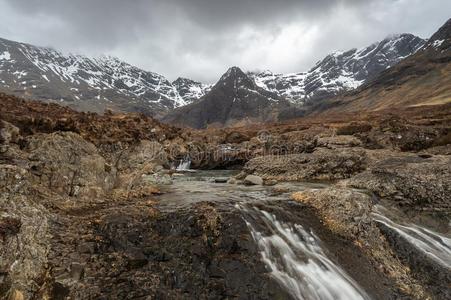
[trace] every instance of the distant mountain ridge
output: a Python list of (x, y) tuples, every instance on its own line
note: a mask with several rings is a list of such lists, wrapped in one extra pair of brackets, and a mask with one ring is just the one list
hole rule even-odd
[[(335, 52), (327, 56), (307, 72), (292, 74), (275, 74), (269, 71), (258, 73), (245, 73), (236, 67), (231, 68), (215, 85), (207, 85), (185, 78), (179, 78), (172, 82), (157, 73), (145, 71), (113, 57), (91, 58), (79, 55), (66, 55), (56, 50), (0, 39), (0, 90), (20, 96), (59, 103), (80, 110), (87, 111), (102, 112), (106, 109), (128, 112), (141, 112), (152, 116), (163, 117), (170, 122), (197, 127), (208, 127), (211, 122), (219, 126), (228, 126), (233, 123), (239, 124), (254, 121), (277, 121), (276, 113), (269, 113), (269, 107), (289, 115), (298, 115), (291, 107), (299, 107), (355, 89), (405, 58), (415, 53), (425, 45), (426, 41), (411, 34), (392, 35), (382, 41), (364, 48)], [(180, 109), (201, 103), (206, 104), (208, 98), (220, 107), (234, 99), (227, 109), (226, 117), (214, 117), (212, 111), (200, 113), (194, 112), (202, 109)], [(226, 76), (233, 75), (246, 84), (236, 86), (227, 84)], [(196, 114), (200, 118), (197, 122), (187, 113), (176, 118), (179, 110)], [(252, 107), (259, 111), (251, 112)], [(218, 97), (224, 97), (218, 102)]]
[(406, 57), (410, 56), (423, 47), (426, 41), (413, 35), (406, 34), (392, 36), (370, 46), (359, 50), (353, 49), (346, 52), (336, 52), (327, 56), (308, 72), (286, 75), (273, 73), (269, 71), (258, 73), (244, 73), (237, 67), (230, 68), (207, 94), (194, 103), (171, 111), (162, 120), (177, 125), (199, 128), (245, 125), (249, 123), (258, 122), (278, 121), (304, 115), (305, 111), (304, 106), (357, 88), (383, 71), (391, 67)]
[(333, 112), (344, 112), (373, 111), (394, 108), (406, 108), (414, 106), (448, 105), (451, 101), (451, 19), (450, 19), (432, 35), (425, 45), (414, 54), (406, 58), (394, 66), (382, 72), (372, 79), (367, 81), (358, 89), (331, 99), (327, 101), (318, 102), (313, 112), (325, 114)]
[[(204, 95), (209, 86), (185, 79), (182, 86), (177, 81), (173, 84), (163, 76), (156, 73), (145, 71), (113, 57), (105, 56), (98, 58), (91, 58), (80, 55), (66, 55), (50, 48), (38, 47), (27, 44), (0, 39), (0, 90), (22, 96), (34, 98), (41, 100), (56, 101), (80, 110), (102, 112), (106, 109), (125, 111), (135, 111), (153, 115), (164, 113), (174, 108), (189, 104)], [(177, 88), (182, 88), (181, 94)]]
[(249, 123), (260, 122), (277, 121), (277, 111), (289, 108), (291, 104), (283, 97), (277, 94), (259, 87), (254, 80), (237, 67), (233, 67), (228, 70), (212, 88), (210, 92), (194, 103), (177, 109), (171, 112), (163, 118), (163, 121), (178, 125), (196, 128), (219, 127), (236, 125), (238, 124), (245, 125)]
[(294, 103), (299, 104), (338, 95), (341, 92), (355, 89), (381, 72), (418, 51), (427, 41), (411, 34), (400, 34), (390, 36), (380, 42), (373, 43), (372, 45), (359, 49), (352, 49), (348, 51), (337, 51), (327, 56), (307, 72), (291, 74), (275, 74), (269, 71), (249, 74), (256, 82), (261, 87), (285, 97)]

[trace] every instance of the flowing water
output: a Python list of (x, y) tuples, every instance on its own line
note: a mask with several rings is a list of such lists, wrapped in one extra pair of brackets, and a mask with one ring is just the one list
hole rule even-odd
[(314, 232), (308, 231), (300, 224), (290, 224), (277, 219), (275, 215), (261, 209), (243, 204), (236, 206), (244, 212), (246, 222), (261, 253), (262, 259), (271, 272), (270, 274), (296, 299), (326, 299), (330, 300), (371, 299), (346, 272), (330, 259), (323, 248), (321, 240), (316, 236)]
[[(214, 202), (224, 208), (239, 211), (249, 230), (259, 250), (262, 261), (265, 265), (269, 274), (295, 299), (316, 299), (335, 300), (370, 299), (368, 293), (355, 281), (362, 278), (353, 278), (336, 262), (336, 258), (330, 255), (329, 249), (313, 230), (307, 221), (298, 215), (292, 214), (282, 206), (290, 201), (290, 192), (308, 189), (321, 189), (327, 187), (327, 184), (311, 183), (283, 183), (277, 185), (277, 193), (272, 187), (235, 185), (225, 183), (228, 177), (235, 175), (235, 171), (192, 171), (181, 174), (176, 174), (174, 183), (160, 200), (160, 209), (170, 211), (188, 207), (198, 202)], [(409, 218), (396, 213), (396, 210), (377, 205), (373, 214), (374, 220), (393, 230), (410, 243), (447, 268), (451, 268), (451, 240), (448, 234), (439, 233), (413, 222), (408, 222)], [(183, 160), (178, 168), (189, 168), (189, 162)], [(331, 246), (331, 240), (326, 240), (327, 244)]]
[(390, 211), (384, 207), (378, 205), (373, 213), (374, 220), (386, 226), (397, 233), (412, 245), (426, 254), (437, 262), (450, 269), (451, 269), (451, 239), (450, 237), (414, 223), (408, 222), (405, 221), (396, 217), (392, 210)]
[(191, 163), (191, 161), (189, 157), (185, 157), (184, 159), (180, 160), (178, 166), (176, 168), (177, 171), (190, 171)]
[(307, 189), (320, 189), (328, 185), (312, 183), (282, 184), (277, 187), (286, 193), (272, 193), (271, 188), (260, 186), (249, 186), (233, 185), (225, 183), (215, 183), (215, 178), (222, 178), (232, 175), (232, 172), (204, 171), (177, 177), (169, 193), (161, 199), (161, 209), (178, 209), (202, 201), (216, 202), (222, 205), (230, 205), (230, 209), (238, 209), (246, 223), (261, 254), (261, 258), (272, 277), (291, 294), (294, 299), (316, 299), (335, 300), (370, 299), (366, 292), (335, 262), (330, 258), (320, 239), (311, 231), (306, 229), (298, 222), (294, 223), (279, 219), (274, 215), (258, 207), (274, 204), (278, 201), (289, 201), (289, 192)]

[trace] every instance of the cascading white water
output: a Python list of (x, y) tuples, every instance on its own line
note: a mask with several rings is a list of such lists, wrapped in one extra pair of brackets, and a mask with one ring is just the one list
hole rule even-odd
[(182, 160), (180, 160), (179, 164), (176, 169), (178, 171), (190, 171), (191, 161), (189, 157), (186, 157)]
[(451, 269), (451, 239), (441, 235), (438, 233), (415, 224), (398, 224), (384, 214), (385, 209), (382, 207), (377, 207), (376, 210), (373, 214), (375, 221), (380, 223), (395, 231), (407, 241), (420, 250), (439, 263)]
[[(308, 232), (299, 224), (292, 225), (278, 221), (274, 215), (254, 207), (249, 209), (239, 205), (236, 206), (246, 214), (245, 220), (254, 239), (257, 243), (262, 256), (262, 260), (271, 271), (271, 275), (296, 299), (317, 300), (337, 300), (370, 299), (363, 289), (326, 255), (322, 248), (319, 238), (313, 232)], [(269, 235), (265, 234), (258, 230), (257, 222), (263, 222), (265, 231), (270, 231)]]

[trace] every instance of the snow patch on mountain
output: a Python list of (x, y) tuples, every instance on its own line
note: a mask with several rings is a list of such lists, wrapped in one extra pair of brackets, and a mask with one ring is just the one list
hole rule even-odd
[(435, 48), (439, 48), (445, 41), (444, 39), (442, 40), (437, 40), (432, 43), (432, 46)]
[(336, 95), (341, 92), (355, 89), (362, 85), (365, 81), (371, 79), (384, 70), (396, 64), (406, 57), (411, 55), (416, 52), (425, 44), (425, 40), (409, 34), (399, 34), (397, 35), (391, 35), (382, 41), (360, 49), (352, 49), (348, 51), (337, 51), (330, 54), (316, 64), (312, 69), (307, 72), (288, 74), (275, 74), (270, 71), (266, 71), (259, 73), (249, 73), (259, 87), (278, 94), (287, 98), (293, 103), (302, 104), (309, 101)]
[(11, 56), (9, 52), (7, 51), (3, 51), (5, 52), (0, 53), (0, 60), (10, 60), (11, 58)]
[(180, 77), (171, 84), (175, 87), (179, 94), (186, 103), (192, 103), (201, 98), (211, 90), (212, 85), (203, 84), (199, 82), (194, 81), (190, 79)]
[[(189, 90), (182, 95), (177, 86), (163, 76), (156, 73), (143, 70), (111, 56), (103, 56), (95, 58), (90, 58), (82, 55), (66, 54), (50, 48), (41, 47), (0, 39), (0, 74), (2, 74), (2, 85), (6, 90), (10, 88), (17, 94), (21, 90), (35, 86), (36, 91), (30, 95), (39, 99), (63, 101), (75, 107), (85, 105), (88, 101), (102, 103), (99, 108), (108, 107), (110, 103), (120, 103), (121, 109), (129, 103), (133, 110), (149, 112), (153, 110), (165, 111), (186, 105), (203, 96), (208, 91), (209, 86), (197, 83), (184, 87)], [(19, 83), (27, 86), (16, 89), (13, 88)], [(23, 74), (28, 75), (21, 81)]]

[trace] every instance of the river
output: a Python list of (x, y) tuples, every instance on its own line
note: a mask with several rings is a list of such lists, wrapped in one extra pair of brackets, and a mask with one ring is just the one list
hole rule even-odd
[[(225, 183), (228, 178), (236, 173), (232, 171), (197, 171), (187, 172), (174, 176), (174, 184), (168, 187), (165, 195), (161, 197), (159, 206), (162, 211), (171, 211), (188, 207), (199, 202), (212, 202), (232, 210), (238, 210), (246, 224), (259, 250), (261, 260), (264, 264), (269, 275), (295, 299), (322, 299), (327, 300), (376, 299), (381, 297), (377, 291), (370, 290), (378, 285), (372, 281), (380, 280), (373, 272), (359, 274), (359, 264), (363, 273), (371, 269), (363, 258), (352, 257), (352, 245), (337, 247), (336, 237), (323, 233), (326, 231), (322, 225), (311, 225), (319, 223), (309, 214), (294, 215), (283, 205), (294, 202), (290, 200), (291, 192), (309, 189), (320, 189), (328, 187), (328, 183), (282, 183), (274, 187), (237, 185)], [(447, 267), (450, 266), (451, 240), (435, 232), (414, 224), (399, 224), (390, 219), (385, 208), (379, 205), (374, 214), (375, 221), (382, 223), (403, 235), (413, 246), (417, 247)], [(345, 254), (343, 249), (347, 247), (350, 254)]]

